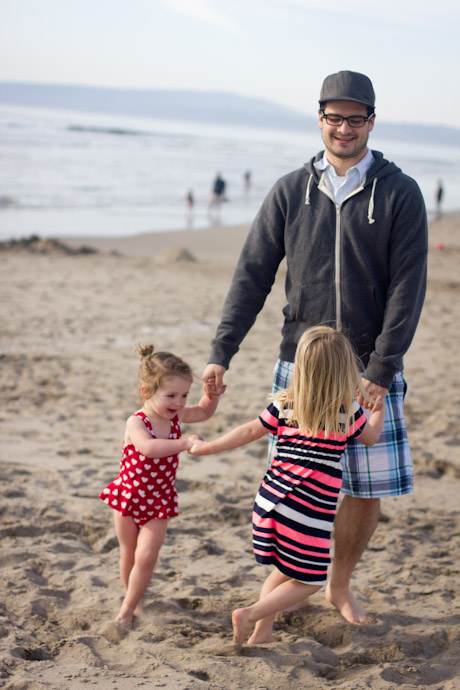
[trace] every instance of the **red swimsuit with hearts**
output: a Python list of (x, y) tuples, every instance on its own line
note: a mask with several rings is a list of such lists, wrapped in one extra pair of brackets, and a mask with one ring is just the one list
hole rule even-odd
[[(151, 458), (143, 455), (131, 444), (123, 443), (122, 454), (119, 476), (108, 484), (99, 497), (112, 508), (118, 511), (124, 516), (131, 516), (139, 528), (152, 519), (167, 519), (178, 515), (178, 503), (175, 485), (175, 478), (178, 465), (178, 454), (162, 458)], [(177, 439), (181, 437), (181, 432), (178, 417), (176, 416), (171, 420), (170, 439)], [(153, 438), (155, 437), (150, 421), (143, 412), (139, 411), (134, 415), (141, 417), (147, 429)]]

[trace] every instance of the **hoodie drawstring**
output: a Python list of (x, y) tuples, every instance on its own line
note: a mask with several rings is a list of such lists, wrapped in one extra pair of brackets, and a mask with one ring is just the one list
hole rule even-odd
[[(369, 203), (368, 208), (368, 214), (367, 216), (369, 225), (375, 223), (375, 219), (373, 218), (375, 190), (378, 180), (376, 176), (373, 181)], [(310, 192), (311, 186), (313, 182), (313, 176), (314, 175), (310, 174), (306, 188), (305, 199), (304, 205), (311, 205), (310, 198)]]
[(374, 178), (369, 202), (368, 211), (368, 223), (371, 224), (375, 223), (375, 219), (373, 218), (374, 206), (374, 198), (375, 190), (378, 179), (379, 178)]
[(310, 190), (313, 179), (313, 175), (311, 173), (307, 184), (305, 198), (305, 205), (310, 205)]

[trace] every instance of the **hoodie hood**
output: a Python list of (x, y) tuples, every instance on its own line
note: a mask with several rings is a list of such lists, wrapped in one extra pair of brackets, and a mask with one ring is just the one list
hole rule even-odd
[[(372, 184), (372, 188), (367, 211), (367, 217), (369, 225), (375, 223), (374, 212), (377, 182), (393, 174), (400, 173), (401, 169), (393, 163), (386, 160), (381, 152), (373, 151), (374, 161), (368, 171), (360, 189), (364, 189), (368, 185)], [(315, 182), (319, 187), (323, 176), (323, 172), (317, 169), (314, 164), (323, 159), (324, 151), (321, 151), (304, 166), (308, 173), (308, 178), (305, 195), (305, 205), (310, 205), (311, 201), (310, 195), (311, 187)]]

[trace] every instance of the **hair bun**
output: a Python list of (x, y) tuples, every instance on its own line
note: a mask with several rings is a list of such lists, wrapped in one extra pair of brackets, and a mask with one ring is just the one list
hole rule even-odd
[(145, 359), (151, 356), (154, 352), (154, 347), (152, 344), (144, 346), (142, 346), (139, 342), (139, 344), (136, 349), (136, 350), (139, 354), (141, 360)]

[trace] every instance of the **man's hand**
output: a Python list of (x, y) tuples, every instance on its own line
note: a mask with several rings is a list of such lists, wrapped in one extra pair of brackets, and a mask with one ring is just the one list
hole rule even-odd
[(388, 393), (389, 389), (383, 387), (373, 383), (365, 378), (362, 378), (363, 387), (370, 398), (371, 402), (365, 399), (358, 389), (357, 399), (358, 403), (364, 408), (372, 411), (376, 411), (382, 407), (385, 398)]
[(206, 366), (202, 378), (204, 384), (204, 388), (207, 394), (212, 397), (221, 395), (226, 391), (226, 387), (223, 383), (223, 377), (226, 371), (225, 367), (221, 365), (211, 363)]

